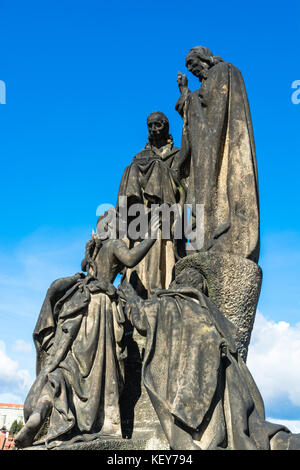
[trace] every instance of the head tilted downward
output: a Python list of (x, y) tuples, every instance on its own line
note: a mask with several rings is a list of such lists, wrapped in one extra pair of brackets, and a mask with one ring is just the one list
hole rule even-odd
[(92, 236), (92, 237), (86, 244), (85, 254), (84, 258), (81, 263), (81, 267), (82, 271), (92, 275), (96, 277), (98, 273), (96, 261), (95, 260), (101, 248), (101, 240)]
[(194, 74), (200, 81), (207, 78), (207, 71), (212, 67), (218, 63), (223, 61), (221, 57), (213, 56), (212, 52), (207, 48), (203, 46), (196, 46), (190, 50), (186, 58), (186, 66), (190, 72)]
[(174, 283), (176, 286), (189, 287), (195, 288), (201, 291), (206, 295), (208, 295), (207, 283), (205, 278), (203, 274), (198, 270), (194, 268), (191, 268), (187, 267), (177, 275), (176, 275)]

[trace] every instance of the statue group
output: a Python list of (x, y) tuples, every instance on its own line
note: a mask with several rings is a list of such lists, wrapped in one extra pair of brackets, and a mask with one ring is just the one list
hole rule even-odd
[[(88, 242), (80, 273), (53, 282), (47, 292), (33, 335), (37, 353), (37, 375), (24, 404), (25, 425), (15, 438), (17, 448), (72, 448), (79, 444), (95, 443), (96, 448), (127, 448), (131, 441), (147, 443), (142, 448), (182, 450), (257, 450), (300, 449), (300, 435), (291, 433), (286, 427), (266, 421), (263, 400), (246, 364), (247, 353), (261, 286), (261, 270), (259, 266), (259, 199), (255, 148), (249, 106), (242, 75), (235, 66), (214, 55), (204, 46), (192, 48), (186, 58), (186, 67), (202, 83), (198, 90), (190, 92), (186, 75), (179, 73), (177, 78), (180, 95), (175, 107), (183, 119), (180, 149), (174, 146), (167, 117), (156, 110), (147, 118), (148, 142), (124, 171), (120, 184), (116, 207), (99, 217), (96, 231)], [(117, 274), (123, 274), (118, 288), (114, 284)]]

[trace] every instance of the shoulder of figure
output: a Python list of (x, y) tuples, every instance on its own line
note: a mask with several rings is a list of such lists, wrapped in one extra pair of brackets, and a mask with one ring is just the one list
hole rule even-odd
[(209, 69), (209, 75), (220, 75), (224, 73), (228, 73), (228, 69), (233, 68), (237, 68), (232, 65), (232, 64), (228, 62), (223, 61), (218, 63)]
[(152, 155), (153, 153), (153, 151), (149, 148), (144, 147), (146, 148), (143, 149), (138, 153), (134, 156), (133, 161), (137, 159), (148, 157)]

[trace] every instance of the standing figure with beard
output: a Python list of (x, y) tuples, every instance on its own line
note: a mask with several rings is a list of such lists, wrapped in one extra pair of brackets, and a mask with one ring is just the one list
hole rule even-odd
[(196, 204), (203, 204), (204, 214), (204, 244), (200, 251), (221, 251), (235, 254), (258, 263), (259, 251), (259, 208), (256, 158), (252, 126), (248, 101), (244, 83), (241, 73), (235, 66), (215, 56), (205, 47), (199, 46), (191, 49), (186, 58), (186, 66), (201, 82), (201, 89), (191, 92), (188, 88), (187, 76), (179, 72), (178, 82), (181, 95), (176, 105), (177, 110), (183, 118), (183, 135), (188, 141), (190, 149), (187, 159), (189, 170), (187, 202), (194, 205), (194, 213)]
[[(134, 204), (141, 204), (145, 213), (146, 217), (150, 216), (151, 204), (165, 205), (170, 208), (172, 206), (183, 207), (185, 199), (185, 191), (180, 180), (185, 177), (182, 163), (186, 160), (185, 155), (189, 152), (183, 141), (181, 149), (174, 147), (172, 137), (169, 133), (169, 122), (166, 116), (161, 112), (153, 112), (147, 117), (148, 136), (149, 140), (144, 149), (135, 156), (132, 162), (125, 170), (122, 177), (119, 189), (117, 206), (120, 212), (121, 197), (126, 197), (126, 202), (128, 213)], [(174, 224), (171, 223), (169, 238), (162, 237), (162, 230), (159, 231), (158, 240), (143, 260), (135, 268), (126, 270), (126, 278), (144, 298), (150, 297), (156, 288), (167, 288), (172, 280), (173, 270), (175, 264), (176, 252), (180, 250), (173, 237), (174, 233)], [(136, 241), (131, 239), (129, 234), (129, 243), (132, 247)]]

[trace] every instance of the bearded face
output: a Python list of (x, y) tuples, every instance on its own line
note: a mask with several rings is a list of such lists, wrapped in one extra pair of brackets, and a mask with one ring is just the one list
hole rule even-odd
[(155, 112), (150, 115), (147, 120), (147, 123), (149, 135), (149, 141), (155, 143), (163, 144), (167, 141), (169, 134), (169, 123), (166, 117), (161, 113)]
[(209, 67), (208, 64), (200, 59), (196, 52), (193, 52), (189, 53), (186, 59), (186, 65), (189, 71), (201, 81), (205, 72), (207, 71)]

